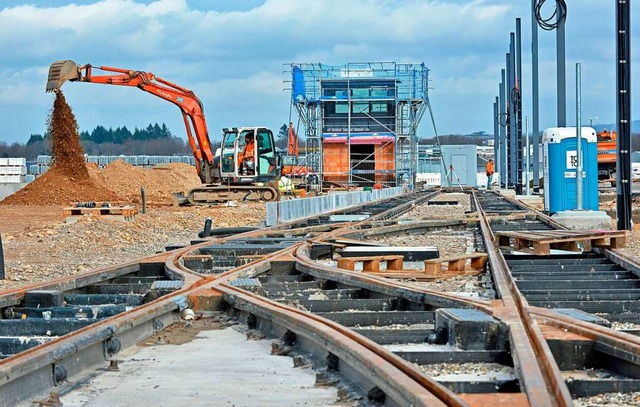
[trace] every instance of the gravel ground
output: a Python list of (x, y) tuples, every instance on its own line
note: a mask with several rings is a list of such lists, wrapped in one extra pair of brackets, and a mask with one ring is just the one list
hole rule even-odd
[(410, 234), (391, 236), (371, 240), (371, 242), (393, 246), (433, 246), (437, 247), (442, 256), (449, 256), (460, 255), (474, 252), (474, 235), (472, 230), (450, 229), (438, 230), (421, 234)]
[(514, 370), (512, 367), (502, 365), (494, 363), (441, 363), (439, 364), (418, 365), (419, 369), (427, 376), (441, 380), (453, 381), (458, 380), (462, 380), (479, 379), (490, 380), (494, 379), (511, 380), (516, 378)]
[(626, 329), (640, 329), (640, 324), (625, 322), (619, 322), (615, 321), (611, 323), (611, 328), (617, 330)]
[(612, 393), (602, 394), (590, 397), (580, 398), (574, 400), (574, 406), (579, 407), (606, 406), (607, 407), (619, 406), (626, 407), (636, 407), (640, 405), (640, 392), (636, 392), (634, 393)]
[(431, 205), (423, 204), (415, 207), (408, 212), (402, 215), (400, 219), (422, 220), (435, 219), (465, 219), (464, 207), (460, 205)]
[(410, 286), (437, 291), (464, 295), (473, 298), (487, 298), (491, 299), (495, 298), (495, 291), (485, 287), (485, 281), (486, 277), (482, 276), (459, 276), (443, 280), (429, 282), (411, 281), (402, 281), (402, 283)]
[(640, 257), (640, 230), (639, 225), (634, 225), (634, 230), (628, 233), (625, 247), (621, 249), (623, 253), (634, 256)]
[(0, 281), (0, 290), (10, 289), (56, 278), (85, 272), (101, 266), (117, 264), (133, 259), (163, 251), (165, 246), (171, 244), (188, 244), (202, 228), (205, 217), (213, 217), (215, 227), (228, 227), (252, 225), (261, 222), (265, 216), (265, 208), (263, 203), (242, 203), (237, 207), (205, 207), (183, 208), (174, 207), (149, 209), (145, 215), (137, 214), (134, 223), (82, 215), (76, 223), (65, 223), (61, 221), (31, 224), (25, 218), (23, 232), (17, 232), (15, 223), (6, 233), (3, 229), (2, 222), (3, 216), (13, 216), (7, 207), (0, 208), (0, 230), (2, 234), (5, 257), (6, 279)]
[(442, 193), (435, 197), (432, 201), (458, 201), (460, 205), (462, 205), (465, 211), (471, 211), (471, 198), (469, 194), (463, 193)]

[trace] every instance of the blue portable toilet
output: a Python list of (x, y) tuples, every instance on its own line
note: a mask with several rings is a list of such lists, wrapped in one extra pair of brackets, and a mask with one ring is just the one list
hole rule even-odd
[[(576, 191), (577, 143), (575, 127), (565, 127), (563, 128), (549, 128), (544, 130), (542, 139), (543, 149), (544, 179), (544, 194), (545, 210), (554, 213), (561, 211), (573, 210), (577, 209)], [(597, 156), (597, 142), (596, 131), (589, 127), (581, 127), (581, 141), (583, 172), (583, 196), (582, 209), (598, 211), (598, 179)]]

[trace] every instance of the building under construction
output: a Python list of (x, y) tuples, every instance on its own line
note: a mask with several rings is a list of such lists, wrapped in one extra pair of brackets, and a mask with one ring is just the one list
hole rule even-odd
[(304, 127), (307, 144), (307, 163), (311, 171), (319, 174), (321, 181), (362, 186), (368, 186), (378, 183), (386, 186), (405, 185), (413, 186), (417, 167), (416, 132), (424, 112), (428, 105), (428, 70), (424, 64), (400, 64), (393, 62), (367, 62), (333, 66), (316, 63), (291, 63), (292, 87), (292, 103)]

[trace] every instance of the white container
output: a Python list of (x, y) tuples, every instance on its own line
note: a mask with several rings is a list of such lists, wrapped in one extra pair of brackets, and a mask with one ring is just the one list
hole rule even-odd
[(26, 158), (8, 158), (8, 165), (13, 166), (26, 166)]
[(23, 182), (23, 176), (19, 175), (0, 175), (0, 183), (18, 183)]
[(9, 164), (8, 158), (0, 158), (0, 166), (8, 166)]
[(26, 175), (26, 167), (14, 166), (0, 166), (0, 174), (5, 175)]

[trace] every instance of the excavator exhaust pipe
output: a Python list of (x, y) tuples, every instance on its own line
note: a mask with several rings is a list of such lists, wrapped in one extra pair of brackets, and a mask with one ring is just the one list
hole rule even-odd
[(46, 87), (46, 92), (50, 92), (57, 91), (65, 81), (69, 80), (71, 81), (80, 80), (82, 77), (80, 66), (73, 61), (69, 60), (55, 61), (50, 67)]

